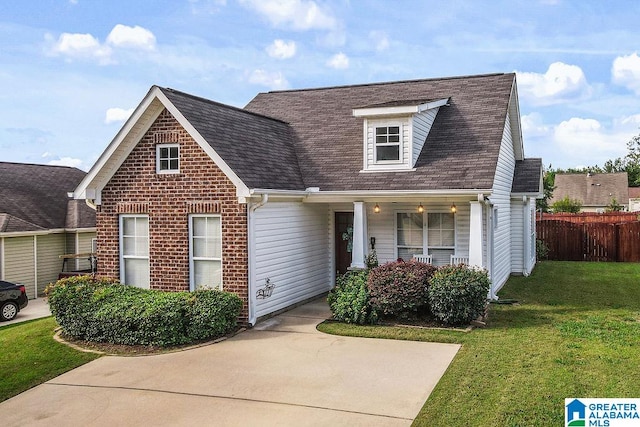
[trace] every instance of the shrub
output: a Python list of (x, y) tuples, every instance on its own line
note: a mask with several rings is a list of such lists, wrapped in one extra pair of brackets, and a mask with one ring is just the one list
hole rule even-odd
[(333, 314), (334, 319), (348, 323), (364, 324), (373, 323), (377, 320), (377, 313), (371, 309), (369, 302), (369, 296), (367, 286), (367, 278), (369, 274), (369, 270), (362, 270), (358, 271), (350, 271), (339, 277), (338, 278), (335, 288), (330, 291), (327, 299), (331, 310)]
[(545, 260), (548, 258), (549, 252), (549, 248), (547, 244), (543, 241), (538, 239), (536, 241), (536, 256), (538, 260)]
[(242, 305), (240, 298), (233, 294), (216, 290), (189, 292), (168, 292), (142, 289), (121, 284), (109, 279), (93, 279), (87, 276), (59, 280), (55, 285), (49, 285), (46, 290), (52, 313), (66, 334), (74, 338), (97, 342), (106, 342), (116, 344), (166, 346), (186, 344), (199, 340), (218, 337), (235, 328)]
[(428, 292), (429, 280), (437, 269), (432, 265), (412, 260), (408, 262), (401, 261), (389, 262), (371, 270), (368, 280), (368, 287), (371, 307), (379, 313), (404, 317), (410, 314), (414, 314), (420, 309), (428, 306)]
[(490, 281), (486, 271), (467, 267), (463, 265), (442, 266), (434, 275), (431, 280), (428, 292), (431, 311), (435, 318), (449, 325), (466, 324), (484, 313), (487, 297), (490, 287)]

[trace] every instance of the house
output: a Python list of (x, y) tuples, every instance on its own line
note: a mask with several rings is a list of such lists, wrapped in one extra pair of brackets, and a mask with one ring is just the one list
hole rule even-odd
[(628, 190), (629, 208), (629, 212), (636, 212), (640, 211), (640, 187), (629, 187)]
[(575, 399), (566, 405), (565, 413), (566, 411), (567, 418), (566, 422), (569, 423), (575, 420), (586, 420), (586, 405), (579, 400)]
[(582, 204), (581, 212), (604, 212), (614, 201), (623, 207), (623, 210), (628, 210), (628, 203), (629, 199), (627, 172), (621, 172), (619, 173), (609, 173), (597, 174), (593, 173), (581, 174), (556, 174), (555, 178), (553, 195), (549, 202), (550, 206), (554, 203), (566, 197), (573, 200), (579, 200)]
[(87, 199), (97, 210), (98, 272), (137, 286), (171, 290), (192, 290), (202, 286), (218, 287), (237, 293), (244, 301), (243, 321), (253, 325), (257, 319), (329, 291), (337, 274), (349, 268), (364, 268), (364, 256), (375, 248), (379, 263), (426, 254), (437, 265), (462, 261), (488, 270), (493, 281), (492, 298), (511, 274), (529, 274), (535, 263), (535, 199), (542, 196), (542, 161), (524, 157), (515, 74), (486, 75), (270, 92), (257, 95), (243, 110), (170, 89), (153, 86), (77, 188), (74, 198)]
[[(95, 237), (95, 211), (86, 205), (85, 201), (68, 198), (68, 193), (73, 191), (87, 174), (77, 168), (16, 163), (0, 162), (0, 245), (0, 280), (4, 280), (24, 284), (29, 298), (35, 298), (42, 294), (47, 284), (56, 281), (62, 268), (63, 261), (60, 255), (92, 251), (92, 241)], [(75, 269), (91, 268), (87, 260), (73, 260)]]

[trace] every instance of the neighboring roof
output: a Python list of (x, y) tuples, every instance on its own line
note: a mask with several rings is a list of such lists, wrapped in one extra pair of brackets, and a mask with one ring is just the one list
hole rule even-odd
[[(421, 80), (301, 90), (279, 91), (259, 94), (246, 106), (246, 110), (281, 120), (292, 125), (296, 137), (292, 142), (301, 172), (303, 184), (300, 188), (319, 187), (321, 191), (362, 190), (411, 190), (492, 189), (501, 142), (515, 82), (515, 74), (493, 74), (489, 75)], [(363, 118), (353, 117), (352, 110), (365, 105), (383, 105), (391, 101), (437, 99), (450, 98), (449, 105), (440, 108), (415, 167), (415, 171), (361, 173), (363, 165), (362, 152)]]
[(217, 153), (249, 188), (267, 188), (293, 190), (305, 189), (294, 148), (295, 134), (288, 124), (281, 121), (167, 88), (159, 88), (165, 95)]
[(538, 158), (530, 158), (520, 161), (516, 161), (514, 176), (512, 186), (512, 193), (522, 194), (527, 193), (535, 193), (539, 194), (543, 191), (542, 186), (542, 159)]
[(628, 195), (629, 199), (635, 199), (640, 198), (640, 187), (629, 187), (628, 190)]
[(556, 174), (555, 178), (553, 196), (550, 201), (551, 204), (566, 197), (572, 199), (581, 201), (584, 206), (595, 206), (606, 207), (615, 198), (618, 203), (623, 204), (628, 203), (628, 181), (626, 172), (620, 173), (598, 174)]
[[(50, 229), (79, 228), (90, 228), (95, 227), (95, 212), (83, 202), (75, 201), (68, 198), (68, 192), (72, 192), (86, 174), (82, 170), (69, 167), (0, 162), (0, 226), (0, 232), (36, 231)], [(70, 206), (74, 212), (71, 221), (67, 222)]]

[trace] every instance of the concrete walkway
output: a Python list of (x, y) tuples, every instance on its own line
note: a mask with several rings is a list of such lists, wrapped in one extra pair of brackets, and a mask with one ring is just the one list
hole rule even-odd
[(51, 316), (51, 313), (49, 307), (44, 298), (30, 299), (26, 307), (19, 311), (17, 315), (13, 320), (9, 321), (0, 322), (0, 327), (12, 324), (45, 317)]
[(201, 425), (230, 426), (346, 425), (351, 426), (406, 426), (410, 424), (459, 349), (458, 345), (330, 336), (319, 332), (314, 327), (330, 315), (325, 301), (320, 300), (300, 307), (259, 324), (254, 328), (220, 343), (175, 353), (142, 357), (102, 357), (0, 404), (2, 426), (108, 426), (119, 425), (188, 426)]

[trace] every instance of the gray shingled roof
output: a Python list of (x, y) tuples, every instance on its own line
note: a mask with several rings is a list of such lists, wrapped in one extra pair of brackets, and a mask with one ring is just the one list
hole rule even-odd
[[(271, 92), (258, 94), (244, 109), (278, 119), (290, 124), (297, 136), (292, 141), (304, 183), (299, 188), (318, 187), (323, 190), (405, 190), (488, 189), (492, 187), (515, 74), (495, 74), (491, 75), (410, 81), (314, 89)], [(399, 100), (438, 99), (450, 98), (450, 106), (441, 107), (413, 172), (359, 173), (363, 166), (362, 151), (363, 118), (352, 117), (352, 109), (368, 105), (377, 105)], [(282, 155), (290, 157), (292, 151), (287, 148)], [(242, 153), (253, 152), (248, 146)], [(265, 167), (258, 165), (258, 171)]]
[(278, 120), (180, 92), (172, 89), (160, 88), (167, 97), (249, 188), (262, 188), (296, 190), (305, 189), (293, 144), (295, 138), (292, 128), (287, 124)]
[(512, 184), (512, 193), (539, 193), (542, 191), (541, 187), (542, 167), (542, 159), (538, 158), (530, 158), (520, 161), (516, 161), (513, 183)]
[(626, 172), (621, 173), (595, 174), (556, 174), (554, 183), (555, 187), (550, 203), (551, 204), (568, 196), (569, 198), (581, 201), (584, 206), (604, 207), (610, 204), (614, 197), (619, 204), (628, 204), (628, 181)]
[[(84, 177), (86, 173), (76, 168), (4, 162), (0, 162), (0, 226), (0, 232), (34, 231), (48, 229), (79, 228), (88, 228), (95, 227), (95, 212), (84, 203), (79, 203), (68, 198), (67, 193), (73, 191)], [(75, 212), (69, 213), (70, 208)]]

